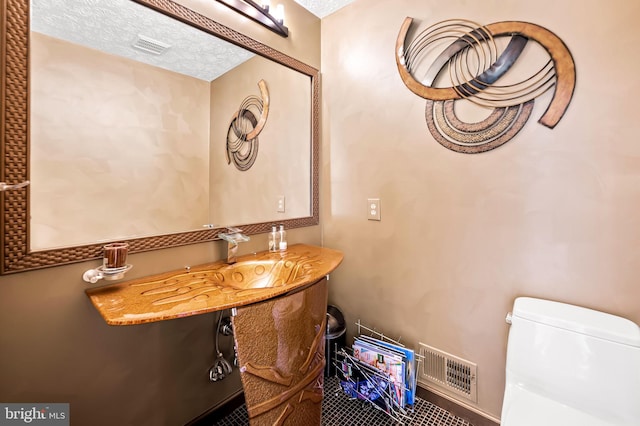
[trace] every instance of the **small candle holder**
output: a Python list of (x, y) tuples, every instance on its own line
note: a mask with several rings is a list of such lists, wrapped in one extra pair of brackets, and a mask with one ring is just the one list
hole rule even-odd
[(116, 280), (124, 278), (124, 276), (132, 267), (132, 265), (126, 263), (128, 251), (128, 243), (111, 243), (104, 246), (103, 265), (95, 269), (86, 270), (83, 275), (83, 279), (85, 282), (94, 283), (101, 279), (110, 280)]
[(104, 251), (103, 258), (103, 267), (108, 270), (109, 269), (117, 269), (125, 267), (126, 263), (129, 245), (126, 243), (110, 243), (103, 247)]

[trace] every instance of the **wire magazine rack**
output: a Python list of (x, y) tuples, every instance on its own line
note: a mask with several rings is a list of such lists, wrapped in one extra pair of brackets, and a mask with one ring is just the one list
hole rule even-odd
[[(331, 361), (335, 367), (336, 375), (340, 382), (349, 382), (357, 396), (350, 396), (351, 399), (357, 400), (386, 414), (392, 419), (402, 425), (411, 420), (414, 413), (414, 405), (399, 404), (392, 394), (395, 384), (387, 373), (372, 366), (367, 365), (353, 355), (353, 348), (338, 348), (336, 342)], [(356, 323), (358, 336), (367, 336), (405, 348), (400, 342), (400, 338), (392, 339), (387, 335), (363, 325), (359, 319)], [(380, 398), (385, 402), (382, 406), (372, 400), (366, 395), (362, 394), (354, 379), (354, 375), (361, 377), (380, 393)], [(419, 371), (420, 364), (424, 361), (424, 356), (414, 352), (416, 372)], [(404, 392), (408, 392), (411, 388), (415, 389), (417, 373), (413, 378), (414, 383), (405, 383)], [(335, 393), (346, 392), (343, 385), (339, 383)], [(345, 374), (345, 370), (349, 370), (349, 374)]]

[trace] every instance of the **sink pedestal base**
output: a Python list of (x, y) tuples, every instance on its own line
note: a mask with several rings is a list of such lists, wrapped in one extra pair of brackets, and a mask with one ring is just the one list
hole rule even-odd
[(233, 319), (236, 347), (247, 408), (251, 425), (320, 425), (322, 411), (325, 332), (326, 328), (327, 282), (325, 278), (298, 292), (255, 304), (237, 308), (237, 312)]

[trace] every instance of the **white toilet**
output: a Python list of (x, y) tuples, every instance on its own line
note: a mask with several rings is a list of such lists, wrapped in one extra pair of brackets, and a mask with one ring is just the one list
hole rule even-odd
[(640, 426), (640, 328), (635, 323), (620, 317), (576, 306), (551, 301), (522, 297), (515, 300), (512, 314), (507, 315), (507, 322), (511, 324), (508, 339), (506, 367), (506, 385), (501, 418), (501, 426)]

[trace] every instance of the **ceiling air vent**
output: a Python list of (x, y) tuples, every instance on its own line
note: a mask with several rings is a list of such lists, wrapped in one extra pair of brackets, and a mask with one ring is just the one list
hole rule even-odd
[(162, 54), (171, 47), (171, 45), (159, 41), (143, 35), (138, 34), (138, 37), (132, 46), (137, 49), (149, 53), (157, 55), (161, 55)]

